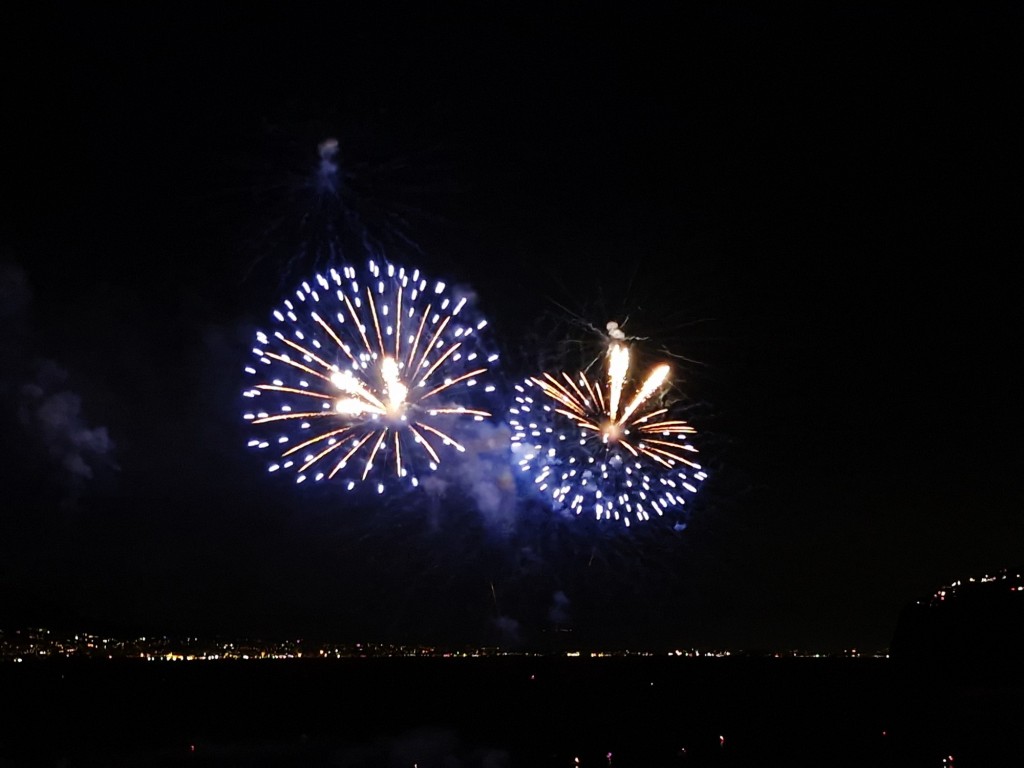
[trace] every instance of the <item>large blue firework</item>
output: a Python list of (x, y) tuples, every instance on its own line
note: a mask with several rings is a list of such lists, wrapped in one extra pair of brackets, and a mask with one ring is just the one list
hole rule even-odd
[(268, 471), (293, 470), (297, 482), (340, 479), (349, 490), (363, 481), (373, 481), (379, 494), (390, 481), (417, 486), (421, 473), (435, 470), (447, 453), (465, 451), (457, 436), (460, 421), (485, 419), (491, 414), (480, 406), (494, 387), (482, 382), (498, 354), (488, 353), (480, 333), (488, 323), (476, 315), (471, 295), (399, 266), (370, 260), (362, 272), (346, 264), (304, 283), (274, 312), (271, 332), (256, 332), (255, 363), (245, 369), (255, 382), (242, 393), (254, 403), (244, 416), (257, 436), (249, 440), (249, 446), (271, 454)]
[(687, 439), (696, 431), (685, 421), (672, 417), (661, 396), (671, 371), (667, 364), (657, 365), (631, 390), (629, 347), (616, 335), (606, 351), (607, 377), (603, 382), (584, 373), (546, 372), (516, 385), (515, 402), (509, 410), (514, 455), (522, 472), (557, 511), (591, 515), (598, 520), (617, 520), (627, 525), (680, 510), (706, 476), (696, 460), (696, 450)]

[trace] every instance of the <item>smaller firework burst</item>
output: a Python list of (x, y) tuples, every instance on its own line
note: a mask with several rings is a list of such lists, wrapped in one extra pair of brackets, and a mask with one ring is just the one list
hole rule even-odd
[(597, 520), (644, 521), (682, 507), (686, 498), (706, 476), (695, 459), (696, 450), (686, 439), (696, 431), (685, 421), (672, 417), (661, 399), (671, 371), (668, 364), (655, 365), (632, 390), (630, 351), (620, 335), (612, 333), (606, 354), (606, 381), (593, 380), (582, 371), (574, 376), (564, 372), (542, 374), (516, 386), (515, 405), (509, 410), (513, 447), (520, 468), (556, 510), (569, 510), (577, 515), (591, 511)]

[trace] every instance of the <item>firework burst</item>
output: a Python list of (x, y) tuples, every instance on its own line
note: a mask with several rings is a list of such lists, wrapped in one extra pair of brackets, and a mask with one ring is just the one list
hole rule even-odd
[(273, 453), (268, 471), (294, 470), (296, 481), (342, 479), (350, 490), (363, 481), (374, 479), (379, 494), (391, 480), (418, 486), (421, 472), (435, 470), (445, 454), (466, 450), (456, 437), (460, 422), (485, 419), (491, 415), (477, 403), (495, 388), (479, 383), (498, 356), (484, 352), (481, 334), (487, 322), (474, 316), (470, 295), (449, 292), (444, 282), (432, 282), (416, 271), (370, 261), (361, 276), (353, 266), (342, 266), (303, 284), (273, 312), (273, 331), (256, 333), (255, 363), (244, 370), (258, 382), (242, 392), (256, 406), (243, 415), (261, 435), (250, 440), (248, 446)]
[(556, 510), (569, 510), (578, 515), (588, 510), (599, 520), (644, 521), (685, 505), (685, 496), (696, 492), (696, 484), (707, 477), (695, 459), (696, 450), (686, 440), (696, 431), (687, 422), (672, 417), (661, 399), (671, 371), (667, 364), (658, 364), (632, 389), (630, 351), (619, 334), (612, 334), (606, 353), (606, 379), (602, 382), (585, 374), (545, 373), (516, 386), (515, 404), (509, 410), (514, 455), (519, 456), (518, 465)]

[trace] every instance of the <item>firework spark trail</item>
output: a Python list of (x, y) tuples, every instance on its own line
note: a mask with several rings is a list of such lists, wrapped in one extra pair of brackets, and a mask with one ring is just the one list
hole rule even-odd
[(496, 389), (493, 385), (477, 386), (498, 356), (486, 353), (480, 333), (488, 323), (475, 317), (467, 296), (451, 296), (443, 282), (430, 283), (420, 272), (370, 261), (363, 276), (347, 264), (305, 283), (273, 315), (276, 325), (272, 333), (257, 332), (253, 353), (259, 362), (244, 369), (259, 381), (242, 393), (262, 406), (243, 414), (260, 431), (276, 424), (277, 435), (251, 439), (248, 446), (276, 453), (268, 471), (296, 468), (296, 482), (346, 477), (348, 489), (374, 475), (380, 493), (388, 476), (418, 486), (420, 469), (435, 470), (447, 449), (464, 450), (453, 434), (460, 420), (481, 421), (491, 415), (478, 402)]
[(696, 431), (687, 422), (670, 417), (656, 396), (667, 383), (671, 367), (661, 363), (651, 370), (629, 398), (626, 393), (630, 371), (630, 350), (615, 336), (607, 351), (607, 378), (603, 385), (580, 371), (575, 378), (564, 371), (557, 375), (545, 372), (516, 386), (515, 404), (509, 409), (513, 448), (521, 471), (532, 477), (533, 485), (559, 510), (567, 508), (578, 515), (587, 509), (598, 519), (621, 520), (626, 525), (681, 508), (706, 475), (692, 457), (697, 451), (685, 440)]

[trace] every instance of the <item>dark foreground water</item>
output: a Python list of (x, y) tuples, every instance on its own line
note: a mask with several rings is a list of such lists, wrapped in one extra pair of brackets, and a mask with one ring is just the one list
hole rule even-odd
[(716, 766), (875, 766), (953, 768), (1024, 766), (1024, 692), (1018, 685), (951, 683), (899, 675), (889, 659), (515, 658), (493, 659), (401, 659), (216, 662), (88, 662), (50, 661), (0, 665), (0, 766), (311, 766), (423, 768), (487, 767), (636, 768)]

